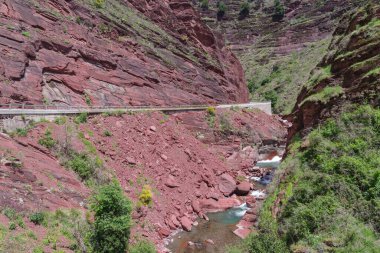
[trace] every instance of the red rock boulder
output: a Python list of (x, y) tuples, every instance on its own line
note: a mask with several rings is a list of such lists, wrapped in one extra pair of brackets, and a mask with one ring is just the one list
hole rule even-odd
[(238, 185), (237, 186), (236, 191), (235, 191), (237, 195), (244, 196), (248, 194), (251, 188), (251, 184), (247, 181), (243, 181), (245, 182), (242, 182)]
[(219, 190), (226, 196), (231, 196), (235, 190), (236, 188), (236, 181), (230, 175), (225, 173), (226, 174), (221, 175), (219, 179)]
[(192, 221), (188, 218), (189, 217), (183, 216), (180, 220), (181, 225), (184, 230), (189, 232), (190, 230), (191, 232), (192, 225)]

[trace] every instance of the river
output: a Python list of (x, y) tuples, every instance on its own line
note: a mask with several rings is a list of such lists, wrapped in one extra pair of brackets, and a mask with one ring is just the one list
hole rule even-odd
[[(167, 248), (171, 250), (172, 253), (226, 253), (225, 247), (238, 243), (241, 239), (232, 232), (237, 229), (236, 225), (242, 218), (247, 210), (246, 204), (242, 204), (241, 206), (230, 209), (226, 211), (206, 214), (210, 220), (198, 219), (198, 225), (193, 227), (191, 232), (181, 231), (169, 238), (169, 242)], [(263, 168), (272, 168), (272, 171), (260, 178), (256, 178), (252, 177), (251, 180), (253, 182), (255, 190), (250, 193), (262, 200), (266, 194), (266, 187), (272, 180), (274, 170), (278, 167), (281, 160), (281, 157), (276, 156), (269, 160), (258, 161), (256, 166)]]

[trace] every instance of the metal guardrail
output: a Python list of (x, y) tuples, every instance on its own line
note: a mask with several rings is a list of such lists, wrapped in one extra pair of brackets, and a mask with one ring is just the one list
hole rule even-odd
[(143, 106), (82, 106), (60, 105), (41, 105), (19, 104), (0, 104), (0, 115), (20, 115), (27, 114), (31, 115), (35, 114), (39, 115), (64, 114), (75, 114), (84, 112), (91, 113), (99, 113), (117, 111), (172, 111), (195, 110), (204, 110), (209, 107), (224, 108), (238, 107), (243, 108), (256, 108), (268, 106), (271, 108), (271, 102), (259, 102), (257, 103), (235, 104), (227, 104), (219, 105), (215, 104), (201, 105), (188, 105), (166, 106), (151, 106), (147, 105)]
[(0, 109), (33, 109), (56, 110), (63, 109), (68, 110), (66, 109), (81, 110), (86, 110), (107, 109), (139, 109), (160, 108), (174, 108), (172, 109), (179, 108), (184, 108), (188, 107), (197, 108), (206, 108), (210, 106), (218, 106), (216, 105), (189, 105), (167, 106), (148, 106), (150, 105), (142, 106), (82, 106), (60, 105), (40, 105), (20, 104), (0, 104)]

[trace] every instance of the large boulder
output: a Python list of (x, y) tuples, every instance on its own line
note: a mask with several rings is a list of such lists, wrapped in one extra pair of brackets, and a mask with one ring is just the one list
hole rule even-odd
[(192, 207), (195, 213), (200, 213), (201, 209), (200, 204), (198, 200), (194, 199), (192, 202)]
[(226, 174), (221, 175), (219, 179), (219, 190), (226, 196), (231, 196), (234, 192), (236, 188), (236, 182), (229, 174), (225, 173)]
[(251, 230), (246, 228), (239, 228), (234, 231), (232, 232), (236, 235), (242, 239), (245, 239), (250, 234)]
[(191, 232), (192, 225), (192, 221), (188, 218), (189, 217), (183, 216), (180, 220), (181, 225), (184, 230), (189, 232), (190, 230)]
[(243, 196), (248, 194), (251, 188), (251, 184), (247, 181), (245, 181), (241, 182), (238, 186), (237, 184), (236, 193), (238, 195), (239, 195)]
[(199, 202), (201, 210), (207, 212), (212, 212), (223, 211), (233, 207), (239, 206), (241, 204), (239, 200), (234, 198), (225, 198), (217, 200), (211, 199), (201, 199)]

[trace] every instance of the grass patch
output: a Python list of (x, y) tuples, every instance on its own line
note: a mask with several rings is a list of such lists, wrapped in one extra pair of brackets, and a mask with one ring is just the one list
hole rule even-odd
[(76, 117), (74, 118), (74, 122), (77, 124), (82, 124), (87, 122), (88, 118), (88, 114), (86, 113), (82, 113), (80, 114)]
[(48, 129), (47, 128), (43, 136), (39, 139), (38, 143), (43, 146), (49, 149), (51, 149), (58, 143), (52, 138), (52, 134), (50, 130)]
[(252, 48), (246, 51), (239, 57), (244, 67), (247, 80), (248, 87), (251, 95), (251, 99), (255, 101), (272, 101), (274, 113), (278, 113), (285, 114), (290, 113), (294, 106), (299, 92), (304, 85), (308, 81), (310, 73), (321, 60), (324, 55), (327, 51), (328, 46), (330, 42), (330, 37), (323, 40), (307, 44), (305, 48), (298, 52), (294, 52), (288, 55), (279, 57), (273, 57), (274, 52), (272, 48)]
[(344, 93), (344, 91), (342, 87), (340, 86), (335, 86), (331, 87), (326, 87), (322, 90), (321, 91), (306, 98), (300, 105), (301, 107), (304, 103), (309, 102), (319, 102), (324, 104), (328, 103), (331, 99), (336, 97)]

